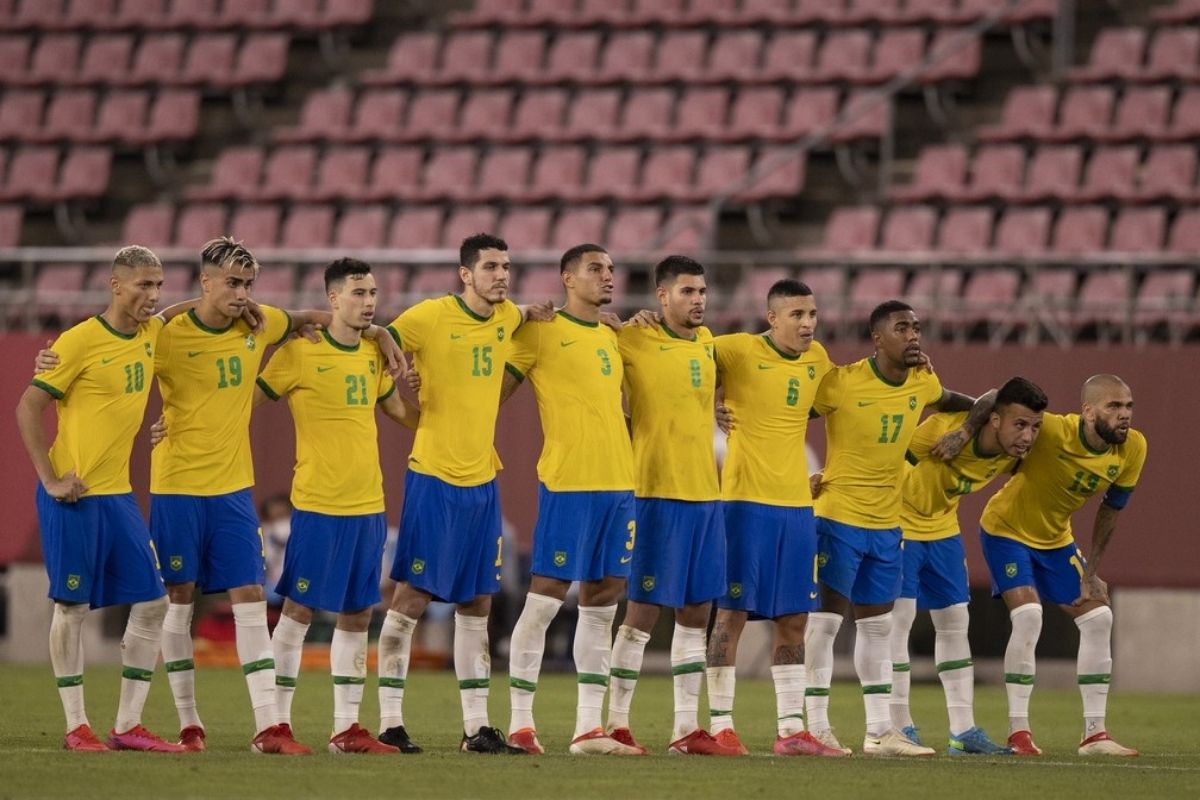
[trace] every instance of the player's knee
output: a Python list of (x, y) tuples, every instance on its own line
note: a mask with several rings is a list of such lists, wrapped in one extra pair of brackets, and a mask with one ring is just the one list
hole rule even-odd
[(782, 617), (775, 620), (775, 633), (776, 645), (802, 645), (804, 641), (807, 615), (801, 614), (795, 614)]
[(77, 604), (72, 604), (56, 602), (54, 608), (54, 614), (64, 619), (73, 623), (80, 622), (85, 618), (89, 610), (89, 605), (85, 603)]
[(1110, 637), (1113, 624), (1113, 615), (1111, 609), (1108, 605), (1101, 605), (1075, 618), (1075, 622), (1082, 634), (1090, 634), (1106, 638)]
[(1042, 626), (1043, 612), (1040, 604), (1028, 603), (1013, 609), (1010, 613), (1012, 628), (1011, 638), (1015, 642), (1024, 646), (1034, 647), (1040, 635)]
[(966, 603), (960, 603), (941, 609), (935, 609), (931, 611), (931, 616), (936, 632), (946, 634), (967, 633), (969, 622), (969, 611)]
[(131, 607), (127, 628), (133, 633), (149, 638), (153, 638), (160, 635), (169, 604), (166, 595), (152, 600), (134, 603)]

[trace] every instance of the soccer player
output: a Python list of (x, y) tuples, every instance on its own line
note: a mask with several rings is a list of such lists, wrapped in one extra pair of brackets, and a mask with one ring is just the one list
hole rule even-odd
[[(50, 655), (66, 717), (65, 749), (78, 751), (133, 750), (182, 753), (184, 747), (164, 741), (139, 724), (157, 657), (167, 603), (154, 545), (130, 487), (129, 462), (134, 438), (141, 425), (155, 364), (155, 349), (165, 319), (154, 314), (164, 277), (158, 256), (146, 248), (131, 245), (116, 252), (110, 282), (112, 297), (106, 311), (65, 331), (51, 346), (63, 356), (60, 366), (37, 375), (21, 397), (16, 414), (20, 434), (39, 478), (36, 499), (43, 549), (54, 607), (50, 633)], [(91, 730), (84, 707), (82, 625), (88, 609), (132, 603), (122, 642), (123, 671), (117, 717), (106, 746)], [(53, 445), (47, 448), (42, 413), (54, 401), (59, 424)]]
[(493, 444), (503, 372), (524, 312), (508, 299), (510, 261), (504, 240), (479, 233), (462, 240), (458, 271), (464, 286), (462, 294), (424, 301), (403, 312), (388, 328), (404, 351), (415, 354), (415, 367), (421, 376), (420, 417), (406, 473), (399, 539), (390, 575), (397, 583), (379, 639), (380, 740), (408, 752), (421, 751), (405, 730), (402, 711), (413, 632), (419, 618), (432, 598), (456, 604), (454, 656), (464, 720), (464, 733), (460, 748), (465, 752), (524, 754), (522, 749), (509, 747), (501, 731), (489, 725), (487, 702), (491, 676), (487, 629), (492, 597), (499, 587), (503, 543), (496, 474), (500, 466)]
[(663, 607), (676, 610), (671, 656), (675, 701), (675, 720), (669, 751), (676, 754), (735, 755), (739, 752), (722, 746), (698, 725), (698, 704), (704, 674), (707, 627), (713, 600), (725, 592), (725, 536), (712, 440), (712, 421), (717, 376), (712, 335), (703, 325), (707, 291), (703, 265), (686, 256), (672, 255), (655, 265), (655, 286), (662, 320), (651, 327), (626, 326), (618, 336), (630, 413), (635, 475), (635, 509), (638, 539), (632, 553), (628, 608), (613, 645), (608, 722), (608, 734), (619, 742), (639, 748), (629, 727), (630, 708), (645, 648)]
[(992, 408), (990, 398), (973, 407), (973, 398), (944, 389), (934, 373), (920, 367), (926, 362), (920, 348), (920, 322), (911, 307), (897, 300), (877, 305), (868, 321), (876, 352), (853, 364), (834, 368), (822, 381), (812, 407), (826, 419), (828, 450), (825, 472), (811, 477), (816, 501), (821, 610), (810, 615), (805, 637), (808, 678), (806, 697), (809, 731), (828, 745), (841, 748), (829, 726), (827, 710), (833, 659), (833, 643), (844, 616), (853, 608), (857, 630), (855, 664), (863, 690), (867, 729), (863, 749), (867, 755), (930, 756), (935, 751), (912, 742), (892, 726), (889, 710), (892, 672), (890, 654), (893, 603), (900, 594), (903, 567), (899, 515), (906, 452), (924, 407), (953, 412), (971, 410), (962, 435), (973, 435)]
[(995, 744), (975, 723), (973, 713), (973, 667), (968, 638), (969, 585), (957, 511), (962, 496), (984, 488), (995, 476), (1007, 473), (1028, 453), (1037, 436), (1047, 401), (1044, 391), (1026, 379), (1015, 376), (999, 389), (989, 421), (979, 429), (970, 446), (948, 461), (931, 453), (936, 442), (963, 423), (966, 413), (932, 415), (918, 426), (906, 454), (913, 466), (904, 477), (900, 521), (903, 537), (903, 583), (893, 611), (891, 716), (893, 724), (911, 741), (921, 743), (909, 707), (909, 633), (918, 608), (929, 609), (935, 630), (935, 664), (944, 689), (950, 725), (949, 754), (1009, 755), (1010, 749)]
[(362, 337), (375, 312), (377, 289), (368, 264), (345, 257), (325, 267), (325, 283), (333, 313), (319, 343), (297, 338), (279, 349), (257, 381), (256, 403), (287, 397), (295, 424), (297, 455), (291, 498), (294, 509), (283, 569), (276, 591), (286, 598), (273, 644), (280, 695), (280, 715), (288, 719), (301, 659), (302, 644), (315, 608), (338, 614), (329, 655), (334, 689), (334, 728), (328, 747), (333, 753), (399, 753), (398, 747), (379, 742), (358, 723), (363, 692), (371, 608), (380, 601), (379, 585), (386, 524), (375, 415), (376, 406), (399, 423), (414, 428), (418, 412), (397, 393), (377, 344)]
[[(1058, 603), (1074, 620), (1081, 633), (1076, 674), (1083, 702), (1084, 728), (1078, 751), (1081, 755), (1137, 756), (1137, 751), (1119, 744), (1106, 732), (1105, 717), (1112, 663), (1111, 646), (1112, 617), (1106, 584), (1097, 576), (1101, 560), (1115, 532), (1119, 511), (1125, 507), (1142, 471), (1148, 447), (1144, 435), (1131, 428), (1133, 401), (1130, 388), (1116, 375), (1102, 374), (1089, 378), (1083, 385), (1081, 414), (1046, 414), (1038, 440), (1013, 477), (989, 500), (981, 519), (981, 539), (995, 594), (1002, 597), (1010, 611), (1012, 629), (1005, 656), (1005, 676), (1009, 707), (1010, 747), (1019, 755), (1041, 754), (1030, 733), (1028, 708), (1035, 677), (1035, 647), (1041, 631), (1043, 600)], [(1094, 521), (1090, 556), (1085, 560), (1072, 535), (1071, 515), (1097, 494), (1102, 496)]]
[(721, 493), (728, 547), (727, 589), (717, 601), (718, 610), (708, 649), (708, 690), (712, 731), (716, 741), (742, 755), (747, 751), (734, 730), (735, 658), (740, 636), (749, 617), (773, 620), (772, 673), (776, 690), (777, 730), (774, 752), (781, 755), (812, 755), (838, 757), (844, 754), (817, 741), (804, 729), (804, 634), (807, 615), (817, 607), (816, 539), (804, 439), (813, 402), (822, 378), (833, 366), (823, 346), (814, 340), (818, 308), (810, 287), (791, 278), (773, 284), (767, 295), (766, 334), (735, 333), (715, 338), (717, 374), (724, 391), (724, 403), (737, 422), (730, 434), (722, 475)]
[(603, 247), (582, 243), (564, 252), (559, 265), (567, 302), (552, 322), (523, 327), (517, 334), (505, 367), (503, 399), (528, 377), (534, 386), (545, 444), (538, 462), (539, 508), (533, 539), (532, 577), (526, 602), (510, 639), (511, 743), (530, 753), (545, 752), (537, 738), (532, 709), (545, 646), (545, 634), (574, 581), (579, 581), (579, 617), (573, 645), (578, 684), (577, 721), (569, 752), (578, 755), (643, 755), (642, 748), (613, 739), (601, 726), (601, 711), (609, 680), (613, 619), (629, 572), (636, 540), (633, 453), (621, 403), (623, 366), (616, 332), (600, 321), (601, 308), (613, 300), (613, 262)]

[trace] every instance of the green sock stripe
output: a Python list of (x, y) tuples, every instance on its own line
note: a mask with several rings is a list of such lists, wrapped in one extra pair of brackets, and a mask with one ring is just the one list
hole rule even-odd
[(56, 678), (56, 683), (58, 688), (64, 688), (83, 685), (83, 675), (74, 675), (72, 676), (65, 676)]
[(406, 684), (406, 678), (379, 677), (379, 685), (381, 688), (404, 689)]
[(973, 666), (973, 658), (968, 658), (964, 659), (954, 660), (936, 663), (936, 669), (938, 673), (962, 669)]
[(788, 714), (777, 718), (780, 720), (791, 719), (795, 719), (804, 720), (806, 716), (802, 713), (796, 713), (794, 714)]
[(1034, 686), (1035, 676), (1031, 674), (1005, 673), (1005, 683), (1027, 685)]
[(154, 671), (127, 666), (123, 668), (122, 675), (124, 679), (136, 680), (150, 682)]
[(610, 669), (610, 677), (626, 680), (638, 680), (640, 673), (640, 671), (616, 667)]
[(893, 663), (892, 668), (893, 672), (911, 672), (911, 662), (903, 662), (901, 663)]
[(892, 690), (892, 684), (876, 684), (874, 685), (866, 685), (862, 686), (862, 691), (864, 695), (877, 694), (889, 694)]
[(193, 659), (180, 659), (182, 660), (164, 662), (165, 672), (172, 673), (193, 670), (195, 667)]
[(1081, 674), (1077, 676), (1079, 686), (1081, 685), (1109, 684), (1111, 681), (1111, 674)]
[(297, 684), (297, 678), (295, 677), (281, 675), (277, 674), (275, 680), (275, 685), (290, 688), (295, 688)]
[(688, 674), (692, 674), (705, 671), (705, 661), (696, 661), (672, 666), (672, 675), (676, 676)]
[(710, 709), (709, 713), (711, 717), (726, 716), (732, 716), (733, 710), (731, 709)]
[(365, 677), (351, 676), (343, 676), (333, 675), (333, 681), (334, 685), (365, 685)]
[(592, 673), (584, 673), (580, 672), (577, 677), (578, 684), (587, 684), (608, 686), (609, 680), (607, 675)]
[(490, 687), (490, 678), (474, 678), (470, 679), (460, 680), (458, 683), (460, 690), (475, 689), (486, 689)]
[(828, 697), (830, 694), (830, 689), (827, 687), (808, 687), (805, 691), (805, 697)]
[(510, 687), (531, 693), (536, 692), (538, 683), (511, 676), (510, 675), (509, 681)]
[(274, 669), (275, 663), (273, 658), (266, 658), (242, 664), (242, 670), (245, 676), (265, 669)]

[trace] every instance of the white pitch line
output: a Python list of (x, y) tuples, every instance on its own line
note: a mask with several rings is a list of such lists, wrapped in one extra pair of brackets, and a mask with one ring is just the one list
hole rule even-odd
[(1089, 769), (1104, 768), (1134, 769), (1138, 770), (1161, 771), (1200, 772), (1200, 767), (1143, 764), (1100, 762), (1083, 762), (1031, 761), (1023, 761), (1022, 766), (1065, 767), (1072, 767)]

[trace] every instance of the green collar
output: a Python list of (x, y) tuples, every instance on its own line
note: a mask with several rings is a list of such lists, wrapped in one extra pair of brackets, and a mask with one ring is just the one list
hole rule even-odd
[(463, 312), (473, 319), (480, 322), (486, 322), (490, 320), (492, 316), (482, 316), (473, 311), (465, 302), (460, 295), (454, 294), (453, 296)]
[(1085, 435), (1085, 422), (1082, 416), (1079, 417), (1079, 436), (1084, 448), (1090, 453), (1096, 455), (1101, 455), (1110, 452), (1108, 447), (1098, 450), (1091, 447)]
[(599, 326), (599, 322), (590, 322), (579, 319), (570, 314), (564, 310), (560, 309), (556, 312), (569, 321), (582, 326), (592, 328), (596, 328)]
[(769, 334), (762, 334), (762, 338), (772, 350), (773, 350), (781, 357), (790, 361), (795, 361), (799, 359), (802, 354), (792, 355), (783, 352), (773, 341)]
[(133, 339), (136, 335), (136, 333), (126, 334), (119, 331), (114, 328), (104, 319), (102, 315), (96, 315), (95, 318), (105, 329), (115, 336), (122, 339), (128, 340)]
[(232, 321), (225, 328), (213, 328), (205, 324), (201, 321), (193, 308), (188, 310), (187, 314), (193, 323), (202, 331), (211, 334), (220, 334), (226, 332), (236, 323), (236, 319)]
[(681, 336), (674, 332), (664, 321), (660, 327), (669, 337), (686, 341), (695, 342), (699, 336), (695, 333), (691, 338)]
[(324, 338), (330, 345), (339, 350), (347, 352), (356, 352), (359, 350), (361, 343), (361, 339), (353, 345), (346, 345), (339, 342), (331, 336), (327, 329), (322, 329), (322, 334)]
[(894, 382), (885, 377), (878, 368), (874, 355), (867, 358), (871, 367), (871, 368), (877, 378), (886, 385), (894, 387), (901, 387), (906, 383), (907, 377), (907, 373), (905, 379), (899, 382)]

